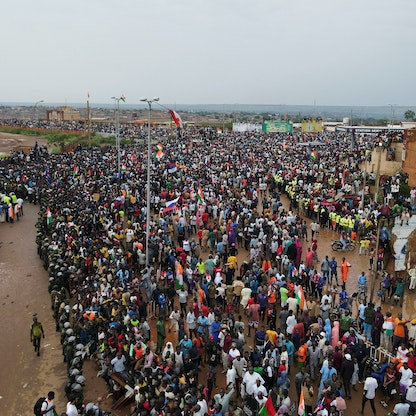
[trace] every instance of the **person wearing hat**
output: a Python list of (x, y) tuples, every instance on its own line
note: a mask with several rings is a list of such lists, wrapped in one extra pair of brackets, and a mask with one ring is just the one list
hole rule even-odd
[(351, 399), (351, 390), (350, 392), (351, 381), (354, 371), (354, 363), (352, 362), (352, 358), (350, 354), (348, 353), (346, 354), (345, 354), (343, 362), (342, 362), (340, 374), (343, 381), (343, 384), (345, 392), (345, 396), (349, 399)]
[(37, 314), (33, 314), (33, 322), (30, 329), (30, 342), (32, 343), (34, 347), (34, 351), (37, 352), (37, 356), (41, 355), (40, 354), (40, 350), (41, 338), (45, 338), (44, 332), (42, 324), (38, 321)]

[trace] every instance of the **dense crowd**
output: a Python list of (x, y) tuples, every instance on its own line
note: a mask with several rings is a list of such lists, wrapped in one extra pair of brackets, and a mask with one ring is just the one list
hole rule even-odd
[[(37, 244), (39, 253), (50, 275), (50, 290), (57, 330), (61, 333), (64, 359), (68, 367), (67, 397), (74, 406), (83, 403), (83, 358), (94, 356), (102, 365), (102, 375), (116, 401), (128, 390), (134, 397), (134, 415), (255, 415), (261, 408), (282, 415), (293, 413), (293, 406), (301, 401), (308, 413), (342, 415), (357, 383), (364, 382), (363, 410), (368, 399), (374, 409), (375, 389), (384, 390), (386, 407), (394, 389), (414, 405), (416, 388), (412, 378), (416, 365), (410, 346), (414, 347), (415, 321), (407, 331), (408, 321), (387, 311), (385, 316), (364, 298), (357, 319), (353, 319), (346, 285), (350, 266), (345, 256), (339, 264), (328, 256), (319, 261), (316, 253), (320, 230), (326, 226), (344, 238), (360, 240), (360, 254), (367, 255), (381, 274), (385, 272), (382, 253), (372, 253), (369, 244), (378, 221), (382, 221), (381, 249), (387, 249), (390, 237), (387, 223), (399, 212), (412, 212), (411, 202), (398, 193), (392, 196), (397, 212), (390, 212), (386, 199), (381, 203), (368, 198), (360, 205), (363, 177), (360, 167), (379, 138), (359, 137), (352, 144), (350, 134), (322, 133), (313, 138), (306, 134), (230, 133), (220, 136), (170, 138), (154, 132), (165, 156), (152, 158), (150, 230), (146, 230), (146, 149), (140, 146), (121, 147), (122, 172), (117, 172), (116, 148), (77, 149), (71, 154), (51, 155), (37, 147), (27, 156), (16, 154), (1, 163), (5, 196), (18, 191), (40, 204)], [(369, 344), (382, 345), (400, 360), (375, 368), (369, 357)], [(404, 282), (384, 273), (389, 296), (403, 297)], [(405, 177), (385, 178), (384, 197)], [(90, 414), (99, 414), (99, 402), (89, 407)], [(287, 196), (291, 206), (283, 205), (282, 194)], [(303, 242), (311, 243), (306, 252), (302, 251)], [(216, 384), (226, 385), (214, 395)]]

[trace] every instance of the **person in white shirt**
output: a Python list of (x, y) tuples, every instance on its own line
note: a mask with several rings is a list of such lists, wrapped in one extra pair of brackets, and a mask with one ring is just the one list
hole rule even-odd
[(261, 409), (264, 404), (265, 404), (267, 400), (267, 396), (266, 398), (260, 390), (255, 396), (255, 398), (259, 405), (259, 409)]
[(228, 364), (228, 367), (226, 375), (226, 388), (230, 388), (228, 389), (235, 388), (236, 386), (236, 381), (237, 373), (236, 369), (233, 365), (233, 362), (230, 361)]
[(69, 416), (78, 416), (78, 410), (76, 406), (75, 407), (76, 398), (72, 396), (66, 406), (66, 415)]
[(286, 320), (286, 328), (287, 334), (292, 335), (294, 328), (294, 327), (297, 323), (296, 317), (293, 315), (293, 311), (291, 310), (289, 310), (289, 314)]
[[(251, 396), (254, 392), (254, 388), (256, 385), (256, 380), (259, 379), (262, 384), (264, 384), (264, 380), (260, 375), (260, 374), (254, 372), (254, 367), (250, 366), (247, 371), (244, 375), (242, 383), (242, 388), (241, 397), (245, 397), (245, 393)], [(244, 389), (246, 391), (243, 391), (243, 387)]]
[[(198, 414), (203, 416), (204, 415), (207, 413), (208, 413), (208, 405), (205, 399), (206, 398), (203, 398), (202, 394), (199, 394), (198, 397), (197, 405), (201, 406), (200, 407), (200, 412), (198, 412)], [(194, 415), (196, 414), (195, 412)]]
[(409, 368), (408, 363), (409, 362), (404, 362), (402, 367), (399, 369), (400, 377), (400, 381), (399, 383), (400, 387), (401, 395), (405, 397), (408, 387), (412, 384), (413, 380), (413, 371)]
[(409, 416), (410, 404), (406, 402), (406, 398), (402, 397), (401, 398), (400, 402), (396, 404), (393, 410), (393, 415), (396, 416)]
[(376, 416), (376, 411), (374, 401), (376, 390), (378, 387), (378, 383), (376, 379), (374, 377), (368, 376), (365, 381), (364, 385), (364, 389), (362, 401), (362, 405), (360, 413), (363, 414), (364, 412), (365, 403), (369, 400), (374, 416)]
[(41, 409), (41, 414), (44, 416), (53, 416), (54, 411), (55, 407), (54, 400), (55, 394), (53, 391), (49, 391), (47, 397), (42, 404)]
[(296, 298), (294, 297), (289, 297), (287, 301), (288, 309), (292, 311), (294, 315), (296, 315), (298, 306), (298, 302)]
[(401, 362), (408, 362), (408, 355), (409, 351), (406, 347), (405, 344), (401, 344), (398, 348), (397, 350), (396, 357), (397, 358), (401, 360)]
[(260, 379), (256, 379), (256, 383), (253, 388), (253, 393), (256, 398), (258, 395), (258, 393), (262, 393), (262, 396), (266, 396), (268, 395), (267, 390), (264, 385), (265, 384), (261, 384), (261, 380)]

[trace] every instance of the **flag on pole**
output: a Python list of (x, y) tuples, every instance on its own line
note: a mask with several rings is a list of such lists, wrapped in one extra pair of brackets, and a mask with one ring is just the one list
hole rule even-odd
[(299, 286), (298, 291), (296, 295), (297, 302), (299, 306), (300, 310), (304, 310), (305, 302), (305, 294), (303, 289), (302, 286)]
[(183, 128), (183, 123), (180, 116), (179, 115), (176, 111), (169, 109), (169, 112), (172, 119), (175, 124), (176, 124), (177, 128)]
[(305, 406), (304, 395), (303, 388), (301, 391), (299, 403), (298, 408), (298, 416), (306, 416)]
[(163, 212), (167, 212), (172, 210), (175, 209), (179, 200), (179, 197), (178, 197), (173, 200), (169, 201), (166, 201), (166, 204), (164, 209)]
[(272, 399), (270, 395), (269, 395), (265, 403), (261, 408), (258, 413), (259, 416), (274, 416), (276, 415), (276, 411), (273, 405)]
[(87, 100), (89, 100), (90, 96), (90, 94), (91, 93), (87, 92)]
[(310, 156), (310, 160), (314, 162), (314, 160), (315, 162), (317, 157), (317, 153), (314, 149), (314, 151), (311, 151)]
[(177, 167), (175, 162), (172, 162), (168, 164), (168, 173), (175, 173), (177, 171)]
[(156, 153), (156, 157), (158, 161), (160, 161), (164, 155), (163, 150), (163, 146), (161, 144), (157, 144), (157, 149), (158, 149)]
[(201, 186), (199, 184), (197, 196), (198, 201), (202, 204), (205, 204), (204, 196), (203, 191)]
[(52, 214), (49, 207), (47, 207), (46, 212), (46, 219), (48, 228), (51, 228), (53, 220)]
[(124, 102), (125, 102), (126, 97), (125, 96), (123, 93), (119, 99), (120, 100)]

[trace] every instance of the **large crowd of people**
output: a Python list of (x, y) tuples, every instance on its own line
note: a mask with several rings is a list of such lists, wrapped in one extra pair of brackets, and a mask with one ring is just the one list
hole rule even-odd
[[(154, 152), (150, 168), (150, 214), (147, 210), (147, 150), (141, 145), (121, 147), (121, 172), (117, 172), (117, 150), (113, 147), (76, 149), (71, 153), (53, 155), (36, 145), (30, 155), (15, 154), (0, 161), (4, 205), (15, 207), (19, 199), (40, 203), (37, 243), (40, 256), (50, 276), (49, 290), (68, 372), (66, 392), (71, 409), (83, 405), (83, 359), (93, 357), (101, 363), (101, 372), (115, 401), (121, 400), (126, 391), (131, 391), (134, 415), (255, 415), (262, 407), (280, 415), (293, 414), (294, 406), (303, 405), (307, 414), (343, 415), (358, 383), (364, 382), (363, 410), (368, 399), (375, 415), (374, 399), (377, 388), (384, 393), (383, 406), (387, 407), (395, 389), (403, 400), (395, 406), (414, 406), (416, 401), (416, 363), (414, 354), (416, 323), (391, 314), (363, 298), (356, 318), (347, 292), (350, 266), (349, 252), (338, 265), (335, 257), (318, 259), (317, 250), (321, 228), (331, 229), (340, 238), (356, 240), (360, 245), (360, 254), (368, 255), (370, 264), (383, 276), (387, 297), (402, 299), (406, 282), (384, 270), (384, 251), (377, 253), (370, 247), (378, 221), (382, 221), (380, 250), (389, 249), (389, 222), (406, 211), (411, 216), (413, 201), (396, 192), (389, 198), (393, 188), (406, 178), (402, 176), (384, 177), (380, 202), (367, 198), (362, 202), (363, 173), (360, 168), (379, 137), (356, 137), (352, 144), (350, 134), (325, 132), (314, 136), (303, 134), (228, 133), (219, 136), (201, 131), (199, 136), (169, 136), (166, 131), (154, 130)], [(377, 366), (369, 357), (369, 346), (384, 347), (395, 359)], [(89, 414), (99, 414), (99, 401), (88, 408)], [(365, 272), (356, 283), (366, 286)]]

